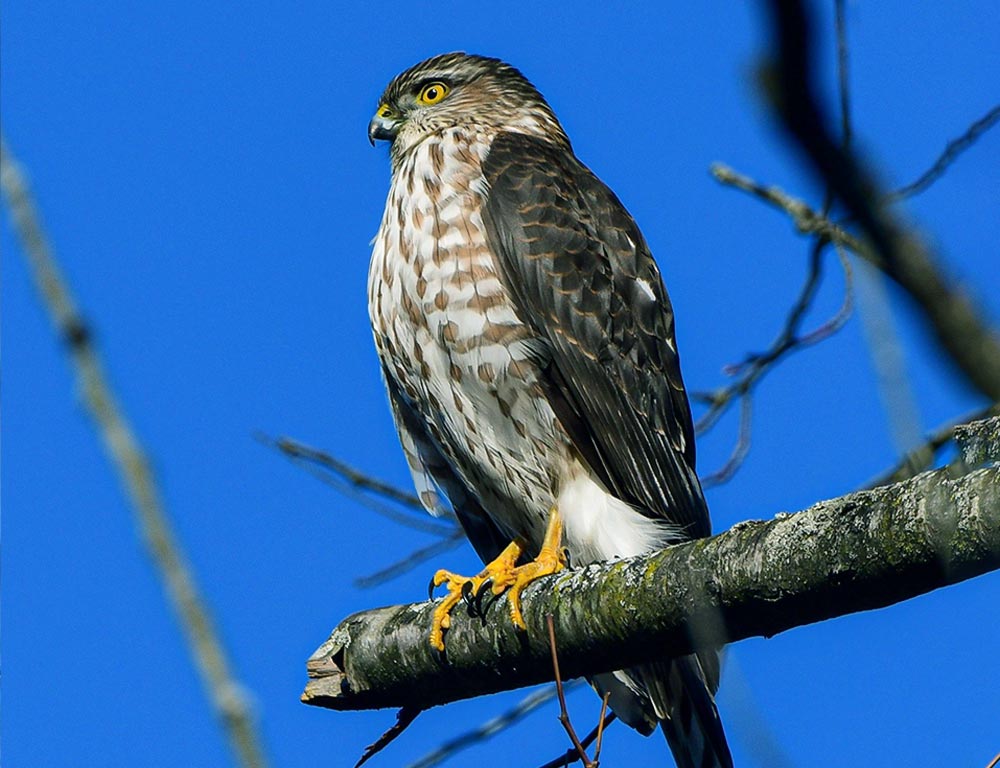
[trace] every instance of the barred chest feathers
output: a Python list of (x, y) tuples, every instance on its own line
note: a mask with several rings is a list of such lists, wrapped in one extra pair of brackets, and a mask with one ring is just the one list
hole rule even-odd
[(481, 212), (486, 190), (481, 168), (489, 148), (490, 136), (468, 136), (453, 128), (418, 144), (404, 156), (394, 171), (382, 223), (375, 239), (368, 283), (370, 316), (376, 347), (386, 371), (423, 419), (433, 440), (468, 487), (473, 489), (497, 525), (510, 537), (520, 536), (537, 545), (541, 540), (548, 511), (557, 501), (566, 516), (566, 543), (577, 563), (644, 552), (659, 534), (646, 525), (652, 522), (606, 492), (570, 450), (568, 439), (537, 383), (541, 372), (531, 355), (533, 333), (519, 320), (488, 246)]

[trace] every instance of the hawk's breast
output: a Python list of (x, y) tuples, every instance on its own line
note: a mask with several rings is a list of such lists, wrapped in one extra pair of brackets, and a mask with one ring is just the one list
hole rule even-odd
[(511, 535), (531, 535), (536, 527), (541, 531), (548, 508), (553, 505), (568, 458), (568, 442), (538, 384), (540, 370), (532, 355), (533, 334), (518, 317), (487, 241), (481, 214), (485, 190), (480, 166), (489, 146), (483, 139), (468, 140), (459, 130), (451, 130), (418, 144), (395, 169), (382, 223), (375, 240), (369, 276), (369, 308), (377, 350), (387, 372), (423, 418), (431, 435), (467, 486), (475, 492), (497, 523)]

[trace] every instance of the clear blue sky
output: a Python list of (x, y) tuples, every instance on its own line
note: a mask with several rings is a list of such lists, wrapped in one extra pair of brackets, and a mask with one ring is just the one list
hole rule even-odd
[[(369, 147), (364, 130), (383, 86), (398, 71), (431, 54), (460, 49), (503, 57), (521, 68), (549, 98), (583, 159), (616, 191), (637, 219), (661, 265), (675, 305), (686, 380), (696, 390), (722, 384), (721, 368), (773, 339), (805, 271), (807, 246), (782, 216), (711, 181), (706, 168), (717, 159), (816, 202), (821, 194), (778, 137), (750, 84), (765, 33), (754, 4), (716, 3), (625, 11), (606, 3), (346, 5), (327, 3), (76, 3), (15, 0), (6, 4), (1, 34), (3, 132), (28, 171), (54, 245), (97, 337), (122, 403), (150, 452), (177, 529), (256, 709), (274, 766), (348, 765), (392, 720), (391, 712), (339, 714), (300, 705), (305, 659), (342, 617), (365, 607), (420, 599), (434, 567), (475, 568), (471, 549), (459, 549), (370, 592), (350, 583), (429, 542), (336, 494), (252, 439), (255, 431), (295, 436), (402, 486), (409, 482), (380, 384), (364, 303), (369, 242), (377, 227), (390, 177), (386, 149)], [(225, 766), (230, 759), (113, 473), (74, 392), (70, 368), (34, 293), (7, 216), (3, 216), (3, 759), (9, 766)], [(756, 765), (763, 724), (794, 766), (983, 766), (1000, 748), (1000, 579), (993, 575), (883, 610), (738, 644), (731, 653), (719, 701), (739, 765)], [(889, 184), (908, 182), (954, 137), (998, 100), (1000, 11), (995, 1), (925, 4), (849, 2), (855, 127)], [(850, 491), (892, 464), (896, 457), (859, 319), (855, 316), (839, 336), (789, 359), (758, 389), (752, 452), (737, 477), (708, 495), (717, 529)], [(1000, 322), (999, 218), (1000, 132), (994, 132), (906, 210), (952, 270)], [(903, 300), (892, 295), (923, 431), (982, 404), (945, 366)], [(553, 705), (451, 764), (541, 764), (566, 747)], [(375, 765), (400, 765), (521, 698), (519, 692), (427, 712)], [(667, 764), (666, 745), (616, 726), (608, 734), (603, 766)], [(700, 445), (700, 468), (708, 472), (725, 461), (737, 427), (732, 413)], [(822, 322), (841, 301), (842, 281), (833, 262), (811, 322)], [(579, 689), (570, 702), (581, 729), (595, 718), (596, 696)], [(830, 62), (829, 4), (823, 4), (824, 50)]]

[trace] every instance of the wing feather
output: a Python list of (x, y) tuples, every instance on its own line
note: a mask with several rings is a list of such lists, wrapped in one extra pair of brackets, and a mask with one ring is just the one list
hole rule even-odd
[(488, 190), (483, 212), (487, 236), (519, 315), (549, 347), (551, 361), (547, 380), (554, 409), (579, 451), (612, 492), (650, 516), (662, 518), (682, 528), (685, 538), (710, 534), (707, 510), (695, 469), (693, 426), (676, 353), (672, 308), (657, 267), (637, 226), (615, 195), (567, 149), (521, 134), (502, 134), (495, 139), (483, 167)]

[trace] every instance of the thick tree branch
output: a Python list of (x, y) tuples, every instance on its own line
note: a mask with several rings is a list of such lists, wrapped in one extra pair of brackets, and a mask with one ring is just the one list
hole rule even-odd
[[(365, 611), (346, 618), (307, 663), (311, 678), (302, 699), (309, 704), (344, 710), (406, 706), (426, 707), (553, 679), (545, 616), (555, 617), (561, 666), (566, 679), (630, 666), (653, 659), (754, 636), (771, 636), (787, 629), (859, 611), (882, 607), (1000, 568), (1000, 468), (992, 466), (953, 480), (941, 471), (925, 473), (903, 483), (855, 493), (820, 503), (800, 513), (740, 524), (715, 537), (679, 545), (646, 557), (593, 566), (543, 579), (525, 589), (524, 612), (529, 631), (520, 633), (510, 624), (505, 597), (493, 602), (482, 621), (457, 611), (447, 638), (447, 658), (432, 650), (427, 640), (434, 603), (420, 603)], [(1000, 417), (966, 432), (965, 444), (978, 461), (1000, 459), (996, 454)]]

